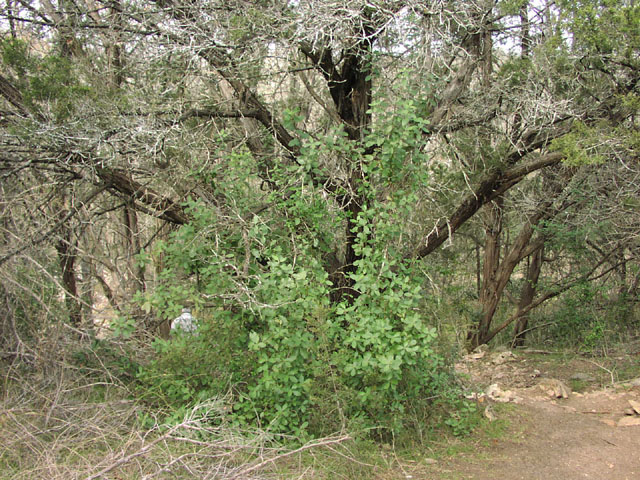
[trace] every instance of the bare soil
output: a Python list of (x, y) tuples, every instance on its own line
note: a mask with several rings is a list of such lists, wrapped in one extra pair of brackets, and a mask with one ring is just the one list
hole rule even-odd
[[(631, 401), (640, 402), (640, 359), (636, 354), (598, 359), (584, 357), (525, 353), (506, 354), (508, 361), (496, 365), (497, 353), (487, 352), (482, 358), (468, 357), (457, 366), (460, 371), (467, 374), (470, 386), (482, 391), (492, 384), (498, 384), (499, 389), (513, 399), (507, 404), (500, 404), (482, 395), (478, 399), (478, 406), (483, 410), (488, 406), (496, 421), (504, 423), (506, 430), (495, 438), (480, 438), (471, 448), (461, 449), (436, 460), (426, 459), (405, 467), (398, 478), (429, 479), (521, 480), (556, 479), (640, 480), (640, 425), (623, 426), (624, 422), (640, 424), (640, 416), (631, 409)], [(547, 384), (555, 380), (575, 389), (567, 398), (556, 398)], [(631, 384), (623, 382), (630, 379), (636, 379)]]

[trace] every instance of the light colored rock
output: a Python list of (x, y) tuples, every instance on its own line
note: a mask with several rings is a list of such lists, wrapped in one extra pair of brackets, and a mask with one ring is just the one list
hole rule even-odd
[(640, 415), (640, 402), (633, 400), (628, 400), (628, 401), (631, 406), (631, 407), (635, 413), (636, 414)]
[(468, 374), (469, 372), (469, 368), (466, 363), (462, 362), (459, 362), (454, 365), (454, 368), (457, 373), (461, 373)]
[(471, 361), (475, 361), (483, 358), (486, 354), (486, 352), (482, 351), (483, 352), (478, 352), (469, 354), (465, 356), (465, 359)]
[(515, 357), (513, 353), (509, 351), (504, 351), (506, 352), (501, 352), (493, 354), (491, 358), (491, 363), (495, 365), (501, 365), (507, 362), (515, 360)]
[(619, 427), (640, 426), (640, 417), (636, 416), (630, 417), (632, 416), (627, 416), (620, 419), (617, 424), (618, 428)]
[(485, 392), (468, 392), (464, 394), (465, 399), (474, 400), (480, 402), (484, 401), (485, 396)]
[(621, 383), (622, 386), (639, 387), (640, 387), (640, 377), (633, 379)]
[(502, 390), (498, 384), (492, 384), (487, 388), (486, 392), (485, 392), (488, 398), (496, 402), (502, 403), (515, 402), (520, 400), (514, 392), (510, 390)]
[(485, 394), (490, 398), (491, 398), (498, 393), (502, 391), (498, 385), (499, 384), (492, 384), (485, 390)]
[(614, 419), (608, 419), (604, 418), (606, 419), (600, 419), (601, 422), (612, 427), (618, 426), (617, 425)]
[(561, 381), (556, 379), (542, 379), (539, 384), (539, 388), (543, 391), (549, 396), (553, 398), (560, 398), (567, 399), (571, 393), (571, 389)]
[(171, 332), (180, 332), (184, 334), (197, 335), (198, 325), (197, 321), (191, 314), (191, 310), (188, 308), (183, 308), (181, 315), (173, 320), (171, 324)]

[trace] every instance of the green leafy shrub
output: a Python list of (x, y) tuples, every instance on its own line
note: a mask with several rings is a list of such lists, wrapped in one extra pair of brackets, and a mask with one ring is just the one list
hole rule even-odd
[[(370, 235), (362, 232), (357, 247), (362, 256), (352, 277), (358, 297), (332, 306), (329, 299), (331, 283), (309, 244), (297, 243), (295, 264), (276, 242), (261, 249), (260, 254), (268, 257), (267, 265), (246, 280), (252, 300), (245, 305), (226, 305), (222, 294), (208, 319), (204, 309), (198, 314), (202, 327), (198, 336), (179, 336), (167, 341), (156, 340), (158, 358), (140, 371), (141, 395), (150, 402), (177, 410), (206, 398), (224, 395), (230, 388), (234, 388), (233, 417), (240, 423), (257, 424), (274, 432), (298, 435), (321, 434), (353, 422), (363, 427), (380, 427), (397, 431), (402, 429), (407, 404), (421, 397), (434, 397), (434, 377), (443, 364), (433, 347), (436, 331), (425, 324), (421, 311), (422, 291), (420, 283), (412, 277), (410, 267), (389, 260)], [(194, 266), (185, 260), (191, 250), (198, 250), (200, 289), (204, 292), (221, 292), (232, 281), (230, 272), (202, 261), (207, 238), (197, 238), (197, 228), (189, 227), (175, 233), (181, 247), (174, 257), (172, 243), (163, 246), (167, 266), (175, 261), (174, 271), (190, 269)], [(179, 291), (167, 285), (145, 299), (152, 308), (173, 313), (183, 299), (172, 298), (171, 292), (187, 296), (197, 290), (188, 286)], [(362, 226), (375, 216), (378, 225), (378, 239), (391, 220), (389, 213), (364, 209)], [(230, 261), (234, 252), (223, 254), (219, 251), (217, 257)], [(260, 227), (251, 232), (254, 240), (260, 236)]]
[(325, 313), (328, 309), (328, 285), (327, 275), (317, 262), (311, 261), (308, 266), (292, 264), (276, 252), (271, 254), (268, 269), (261, 277), (260, 286), (255, 290), (262, 304), (256, 311), (256, 321), (249, 335), (248, 350), (255, 354), (256, 365), (252, 380), (236, 405), (236, 412), (244, 421), (251, 422), (255, 421), (276, 431), (300, 434), (307, 428), (310, 409), (309, 393), (314, 376), (318, 369), (318, 349), (327, 347), (321, 338), (316, 337), (319, 328), (325, 328)]
[(242, 342), (240, 338), (229, 341), (226, 337), (232, 329), (221, 331), (218, 327), (218, 322), (201, 321), (198, 335), (173, 335), (170, 340), (157, 339), (152, 343), (157, 355), (150, 363), (139, 368), (137, 373), (138, 387), (138, 397), (155, 407), (165, 409), (173, 413), (183, 413), (184, 409), (206, 399), (222, 396), (228, 392), (232, 380), (231, 372), (241, 375), (247, 375), (247, 370), (252, 364), (250, 357), (238, 358), (237, 349), (230, 350), (233, 341)]
[[(437, 418), (432, 412), (446, 404), (460, 407), (443, 359), (436, 351), (436, 330), (426, 322), (424, 278), (405, 257), (403, 220), (415, 214), (417, 190), (397, 188), (405, 179), (418, 190), (428, 179), (422, 164), (426, 157), (417, 147), (426, 126), (419, 113), (429, 108), (407, 100), (397, 105), (398, 115), (380, 115), (380, 128), (368, 135), (362, 145), (377, 149), (377, 155), (366, 154), (364, 147), (347, 140), (343, 129), (331, 129), (323, 139), (300, 135), (301, 156), (294, 165), (277, 165), (271, 173), (275, 182), (291, 186), (285, 195), (269, 193), (268, 200), (277, 212), (255, 216), (250, 188), (243, 189), (244, 183), (258, 180), (250, 170), (241, 173), (235, 168), (215, 176), (217, 192), (232, 191), (238, 223), (231, 223), (203, 202), (188, 201), (188, 209), (192, 219), (146, 257), (162, 255), (164, 266), (155, 289), (140, 299), (144, 310), (172, 319), (186, 300), (194, 305), (204, 327), (198, 336), (178, 338), (158, 344), (158, 358), (141, 370), (140, 377), (147, 400), (177, 409), (206, 397), (220, 396), (233, 389), (232, 416), (237, 423), (256, 425), (275, 433), (292, 434), (299, 437), (327, 434), (346, 427), (397, 433), (416, 424), (416, 419)], [(345, 157), (363, 168), (359, 212), (336, 211), (307, 178), (317, 168), (319, 155)], [(324, 254), (335, 251), (335, 243), (344, 242), (344, 224), (350, 225), (356, 259), (347, 275), (349, 290), (336, 302)], [(469, 423), (460, 413), (454, 430), (462, 432)], [(237, 151), (225, 157), (242, 165), (244, 156)], [(285, 116), (288, 128), (295, 128), (296, 114)]]
[[(557, 303), (550, 309), (547, 315), (554, 319), (552, 326), (547, 333), (547, 341), (551, 341), (559, 345), (569, 347), (589, 353), (605, 353), (614, 344), (628, 341), (633, 336), (637, 323), (637, 317), (632, 308), (633, 303), (624, 295), (612, 294), (605, 286), (594, 283), (582, 283), (565, 293)], [(544, 321), (549, 322), (546, 317)]]
[(445, 420), (445, 424), (451, 428), (453, 435), (458, 436), (468, 435), (478, 423), (479, 419), (477, 405), (472, 402), (462, 400), (458, 402), (457, 408), (453, 409), (449, 417)]

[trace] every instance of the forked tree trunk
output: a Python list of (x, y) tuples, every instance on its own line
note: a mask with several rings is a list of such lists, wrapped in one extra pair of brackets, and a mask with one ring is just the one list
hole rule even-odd
[(473, 326), (468, 333), (468, 340), (474, 347), (480, 344), (481, 339), (486, 337), (499, 300), (498, 287), (499, 280), (497, 276), (499, 271), (500, 263), (501, 239), (503, 224), (503, 197), (501, 196), (486, 206), (486, 212), (484, 220), (485, 226), (485, 243), (482, 273), (482, 283), (479, 300), (482, 313), (477, 325)]
[[(569, 201), (560, 201), (564, 189), (573, 173), (569, 172), (564, 176), (556, 176), (546, 187), (547, 200), (539, 207), (537, 211), (529, 215), (512, 244), (505, 251), (502, 260), (491, 257), (485, 259), (486, 263), (499, 262), (492, 279), (483, 283), (484, 290), (481, 299), (482, 310), (477, 325), (471, 327), (468, 337), (468, 347), (472, 349), (491, 340), (503, 327), (493, 331), (490, 330), (492, 320), (510, 278), (516, 266), (526, 257), (534, 254), (543, 248), (545, 240), (544, 235), (540, 233), (533, 241), (532, 239), (537, 227), (542, 221), (551, 219), (570, 205)], [(492, 270), (490, 265), (485, 265), (485, 271), (491, 274)], [(488, 239), (487, 244), (492, 249), (492, 239)]]
[[(518, 305), (518, 312), (521, 312), (531, 305), (536, 293), (538, 280), (543, 262), (543, 255), (544, 247), (541, 247), (530, 256), (530, 262), (527, 271), (527, 275), (523, 284)], [(526, 313), (518, 317), (514, 329), (514, 339), (513, 344), (515, 347), (524, 345), (530, 314)]]
[[(495, 334), (490, 331), (491, 323), (506, 287), (513, 271), (520, 261), (543, 245), (543, 238), (539, 237), (531, 243), (536, 226), (544, 219), (552, 218), (559, 210), (551, 208), (551, 202), (546, 202), (536, 214), (531, 215), (500, 262), (497, 258), (498, 264), (497, 269), (490, 280), (483, 283), (483, 291), (480, 316), (477, 324), (472, 326), (467, 337), (468, 347), (472, 349), (491, 340)], [(496, 262), (495, 258), (491, 257), (486, 262)], [(491, 272), (490, 266), (486, 266), (486, 270)]]

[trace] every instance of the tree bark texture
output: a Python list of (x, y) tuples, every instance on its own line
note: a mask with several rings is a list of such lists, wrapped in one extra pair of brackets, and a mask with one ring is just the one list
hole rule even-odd
[[(523, 312), (532, 303), (536, 293), (538, 281), (543, 263), (543, 258), (544, 247), (540, 246), (530, 257), (526, 278), (522, 287), (518, 304), (518, 312)], [(524, 345), (529, 319), (528, 311), (517, 318), (514, 329), (514, 338), (513, 345), (519, 347)]]
[(478, 324), (471, 329), (468, 338), (474, 344), (474, 337), (485, 338), (490, 326), (491, 319), (492, 319), (498, 304), (497, 297), (501, 294), (498, 291), (499, 278), (497, 276), (500, 265), (501, 243), (501, 238), (503, 226), (503, 216), (504, 198), (501, 196), (486, 206), (486, 211), (484, 220), (485, 228), (485, 243), (482, 273), (482, 285), (479, 300), (482, 307), (482, 316)]
[(66, 222), (61, 227), (60, 232), (60, 236), (56, 246), (62, 278), (62, 282), (65, 290), (65, 301), (71, 325), (78, 327), (81, 323), (81, 307), (80, 298), (78, 294), (77, 279), (75, 268), (75, 264), (77, 256), (76, 247), (77, 247), (70, 224)]

